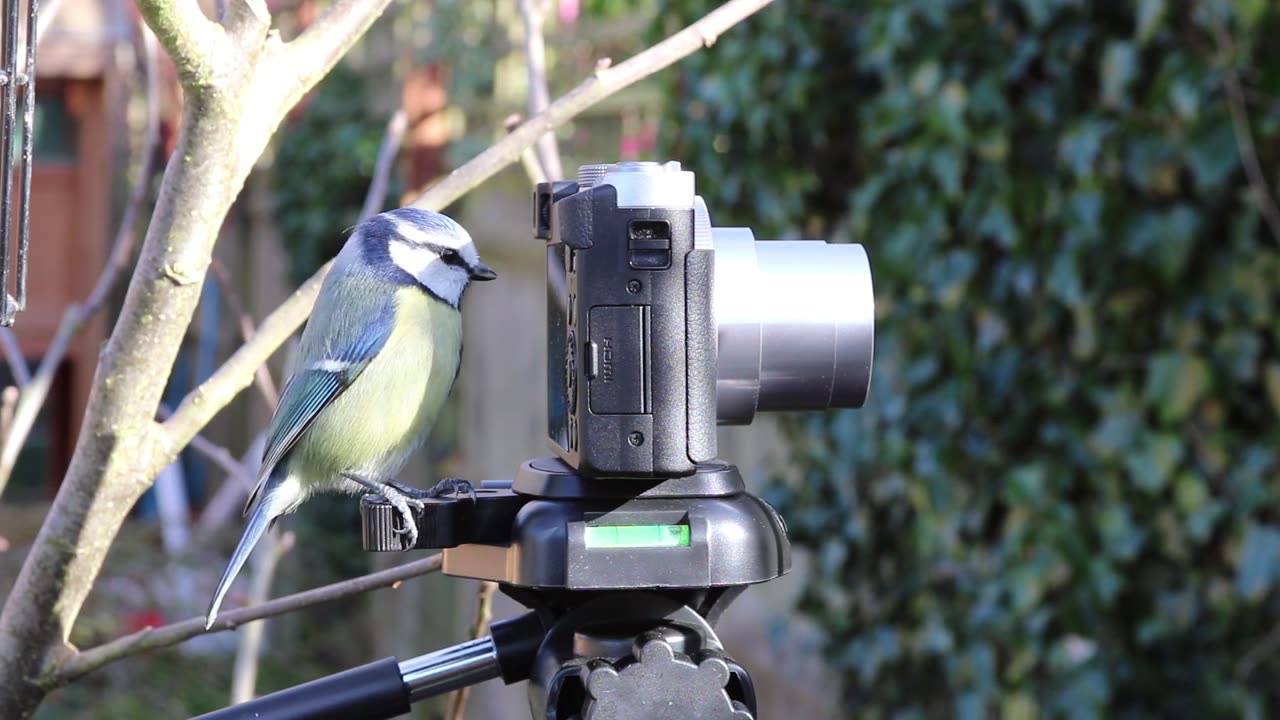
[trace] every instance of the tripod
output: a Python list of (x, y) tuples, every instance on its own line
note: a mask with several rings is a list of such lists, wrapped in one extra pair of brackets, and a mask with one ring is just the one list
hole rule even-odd
[[(550, 720), (656, 720), (663, 719), (750, 720), (756, 716), (756, 695), (747, 671), (727, 655), (713, 627), (729, 604), (749, 585), (776, 578), (790, 570), (790, 548), (781, 517), (759, 498), (747, 493), (736, 467), (716, 463), (699, 465), (695, 474), (681, 478), (588, 480), (554, 457), (526, 461), (512, 482), (484, 482), (472, 498), (433, 498), (418, 515), (418, 548), (443, 548), (444, 574), (496, 581), (503, 593), (530, 609), (525, 615), (492, 624), (491, 635), (400, 662), (392, 657), (201, 717), (207, 720), (238, 718), (309, 720), (345, 718), (390, 718), (408, 712), (411, 703), (497, 677), (509, 684), (527, 680), (531, 715)], [(361, 502), (364, 548), (373, 551), (404, 550), (393, 507), (374, 495)]]
[[(757, 241), (747, 228), (716, 228), (694, 186), (694, 175), (676, 163), (624, 162), (580, 167), (578, 180), (540, 183), (533, 194), (533, 235), (547, 244), (547, 439), (558, 457), (527, 461), (510, 482), (482, 483), (474, 498), (433, 498), (417, 514), (418, 548), (442, 548), (444, 574), (495, 581), (504, 593), (529, 609), (523, 617), (494, 624), (491, 636), (402, 662), (389, 659), (262, 699), (207, 718), (384, 718), (407, 712), (409, 703), (492, 678), (527, 683), (532, 716), (557, 720), (751, 720), (757, 713), (749, 674), (726, 654), (712, 627), (733, 599), (751, 584), (765, 582), (790, 571), (790, 548), (781, 516), (746, 490), (736, 467), (717, 461), (716, 427), (723, 424), (749, 424), (757, 411), (860, 407), (868, 392), (874, 342), (874, 305), (869, 264), (863, 247), (811, 241)], [(404, 550), (396, 511), (378, 498), (366, 497), (361, 506), (365, 550)]]

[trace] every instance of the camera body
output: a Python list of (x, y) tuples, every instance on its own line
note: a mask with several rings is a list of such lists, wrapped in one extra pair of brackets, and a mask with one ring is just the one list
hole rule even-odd
[(757, 410), (812, 409), (861, 406), (868, 391), (873, 346), (874, 310), (869, 264), (861, 245), (803, 241), (756, 241), (749, 228), (713, 228), (704, 201), (695, 193), (695, 176), (677, 163), (627, 162), (582, 167), (578, 181), (543, 182), (535, 191), (535, 235), (547, 242), (548, 440), (555, 452), (581, 475), (591, 478), (666, 478), (692, 475), (699, 464), (716, 459), (716, 425), (749, 423)]
[(636, 165), (608, 175), (610, 181), (593, 186), (572, 182), (544, 183), (536, 189), (537, 235), (547, 241), (548, 285), (548, 429), (551, 446), (569, 465), (588, 477), (672, 477), (693, 474), (697, 463), (715, 459), (715, 329), (712, 314), (713, 250), (697, 244), (692, 173), (664, 172), (663, 183), (656, 183), (648, 165)]

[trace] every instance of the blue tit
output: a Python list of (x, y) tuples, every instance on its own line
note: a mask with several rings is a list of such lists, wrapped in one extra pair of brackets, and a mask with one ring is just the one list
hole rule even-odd
[(472, 281), (493, 279), (497, 274), (482, 262), (469, 234), (453, 220), (436, 212), (404, 208), (382, 213), (359, 225), (344, 245), (323, 285), (302, 337), (296, 369), (285, 388), (269, 426), (259, 480), (246, 505), (247, 526), (216, 589), (206, 617), (206, 627), (211, 627), (231, 583), (264, 533), (279, 516), (291, 512), (313, 494), (322, 492), (377, 493), (394, 505), (402, 517), (410, 548), (417, 542), (417, 528), (409, 506), (422, 507), (422, 496), (460, 488), (446, 482), (421, 495), (392, 479), (412, 453), (422, 444), (439, 414), (458, 373), (462, 346), (461, 298)]

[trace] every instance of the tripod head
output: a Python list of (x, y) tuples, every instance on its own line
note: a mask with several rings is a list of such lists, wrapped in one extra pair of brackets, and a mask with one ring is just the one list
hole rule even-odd
[[(756, 242), (749, 229), (714, 228), (689, 172), (672, 162), (584, 166), (575, 181), (540, 183), (534, 194), (534, 234), (547, 243), (548, 442), (555, 455), (526, 461), (511, 480), (480, 483), (473, 497), (429, 499), (418, 513), (416, 548), (405, 548), (393, 506), (374, 495), (362, 498), (363, 545), (369, 551), (440, 548), (447, 575), (496, 581), (502, 591), (531, 611), (522, 617), (494, 624), (491, 636), (401, 663), (386, 661), (330, 678), (272, 706), (281, 693), (239, 707), (245, 712), (277, 707), (279, 718), (392, 717), (413, 701), (497, 676), (509, 683), (528, 680), (531, 714), (551, 720), (630, 720), (697, 717), (712, 720), (749, 720), (757, 715), (750, 675), (727, 655), (713, 628), (724, 608), (747, 587), (788, 573), (792, 562), (784, 521), (767, 503), (747, 491), (737, 467), (717, 459), (716, 425), (749, 423), (757, 410), (857, 407), (865, 401), (871, 372), (874, 312), (869, 264), (862, 246), (790, 241)], [(328, 698), (321, 714), (298, 714), (299, 701), (316, 710), (319, 698)], [(372, 699), (359, 690), (378, 687), (384, 694)], [(213, 714), (209, 718), (250, 717), (243, 714)]]

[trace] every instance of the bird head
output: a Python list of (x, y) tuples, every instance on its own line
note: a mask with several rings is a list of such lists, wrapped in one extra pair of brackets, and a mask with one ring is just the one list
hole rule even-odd
[(472, 238), (462, 226), (444, 214), (413, 208), (399, 208), (372, 217), (361, 230), (366, 242), (385, 244), (388, 260), (430, 293), (456, 308), (471, 281), (493, 280), (497, 274), (481, 260)]

